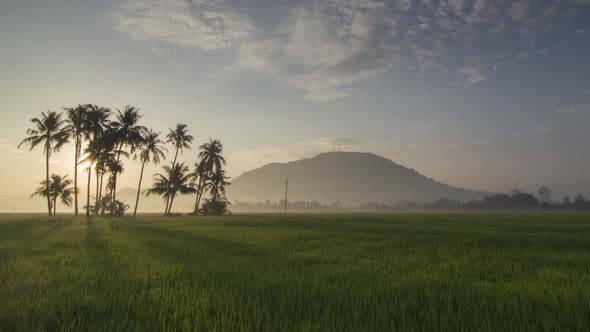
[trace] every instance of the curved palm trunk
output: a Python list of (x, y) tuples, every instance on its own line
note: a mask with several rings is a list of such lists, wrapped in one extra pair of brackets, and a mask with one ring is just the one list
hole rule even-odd
[(56, 216), (56, 209), (57, 201), (57, 197), (53, 199), (53, 216)]
[(137, 193), (135, 206), (133, 216), (135, 217), (137, 212), (138, 204), (140, 196), (140, 193), (142, 180), (144, 169), (144, 165), (145, 167), (146, 160), (144, 160), (142, 164), (139, 181)]
[[(174, 169), (175, 163), (176, 163), (179, 150), (178, 146), (177, 145), (174, 159), (172, 163), (172, 169)], [(168, 211), (165, 213), (169, 213), (169, 205), (170, 197), (167, 197), (166, 202), (166, 206), (165, 210)]]
[[(102, 197), (103, 181), (105, 172), (103, 168), (103, 171), (101, 171), (100, 179), (99, 190), (97, 200), (97, 205), (96, 205), (97, 207), (99, 202), (100, 204), (101, 195)], [(96, 209), (95, 214), (96, 215), (98, 215), (98, 209)]]
[(167, 214), (171, 214), (170, 213), (172, 206), (172, 205), (174, 201), (175, 195), (173, 195), (170, 199), (170, 203), (168, 209)]
[(49, 196), (49, 164), (50, 152), (51, 146), (47, 146), (46, 159), (46, 194), (47, 198), (48, 214), (51, 218), (52, 214), (52, 210), (51, 199)]
[(75, 216), (78, 216), (78, 183), (77, 181), (78, 169), (79, 149), (80, 151), (79, 144), (80, 146), (79, 136), (77, 136), (75, 142), (75, 150), (74, 171), (74, 186), (75, 190), (74, 192), (75, 200), (74, 204), (75, 210)]
[(86, 213), (86, 217), (90, 217), (90, 192), (91, 176), (92, 172), (91, 167), (90, 165), (88, 168), (88, 173), (87, 192), (87, 200)]
[[(97, 215), (97, 210), (99, 199), (99, 172), (97, 171), (95, 171), (96, 182), (95, 197), (94, 214)], [(98, 170), (98, 167), (97, 168)]]
[(198, 215), (199, 211), (200, 201), (202, 197), (202, 195), (204, 191), (204, 182), (201, 178), (199, 182), (199, 186), (197, 194), (197, 199), (196, 197), (194, 212), (192, 212), (196, 215)]
[[(111, 189), (112, 193), (112, 202), (114, 203), (116, 200), (116, 196), (117, 176), (117, 172), (114, 172), (113, 177), (113, 185)], [(122, 141), (119, 145), (117, 156), (117, 164), (119, 164), (121, 151), (123, 143)], [(111, 208), (111, 213), (112, 215), (113, 211)]]

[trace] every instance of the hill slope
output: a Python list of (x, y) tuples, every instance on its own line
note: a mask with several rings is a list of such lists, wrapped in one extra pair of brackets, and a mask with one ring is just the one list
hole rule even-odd
[(228, 197), (232, 200), (249, 201), (280, 200), (284, 195), (285, 178), (289, 177), (289, 200), (315, 200), (325, 203), (331, 203), (339, 200), (346, 204), (360, 204), (368, 202), (390, 202), (400, 200), (409, 200), (432, 201), (445, 197), (463, 200), (480, 199), (488, 193), (452, 187), (426, 177), (413, 170), (397, 164), (388, 159), (370, 153), (348, 152), (333, 152), (321, 154), (315, 157), (286, 163), (272, 163), (242, 174), (232, 181)]

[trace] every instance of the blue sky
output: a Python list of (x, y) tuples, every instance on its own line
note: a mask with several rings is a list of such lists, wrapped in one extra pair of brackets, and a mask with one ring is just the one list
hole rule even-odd
[[(516, 186), (531, 191), (544, 184), (564, 193), (590, 192), (590, 152), (590, 31), (590, 0), (526, 0), (514, 1), (468, 0), (343, 0), (305, 1), (203, 0), (49, 1), (42, 3), (24, 0), (0, 2), (0, 73), (0, 108), (5, 119), (0, 123), (0, 171), (9, 185), (0, 194), (12, 193), (17, 185), (25, 196), (43, 174), (40, 152), (18, 151), (15, 147), (23, 137), (30, 118), (43, 110), (89, 102), (117, 108), (130, 103), (143, 109), (145, 123), (160, 132), (180, 121), (187, 123), (199, 142), (215, 136), (224, 141), (232, 176), (268, 162), (293, 160), (327, 151), (335, 141), (346, 151), (371, 151), (444, 182), (458, 186), (489, 191), (507, 191)], [(71, 150), (66, 149), (55, 157), (55, 171), (69, 172)], [(130, 161), (122, 181), (126, 186), (135, 186), (137, 166)], [(190, 152), (183, 157), (188, 161), (195, 159)]]

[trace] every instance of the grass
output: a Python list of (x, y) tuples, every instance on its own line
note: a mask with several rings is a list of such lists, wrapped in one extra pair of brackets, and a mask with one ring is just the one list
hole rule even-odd
[(178, 217), (170, 218), (144, 216), (136, 220), (120, 218), (75, 219), (71, 217), (48, 218), (37, 215), (0, 215), (0, 330), (85, 330), (108, 331), (121, 330), (252, 331), (305, 330), (334, 331), (449, 330), (496, 331), (519, 330), (590, 330), (590, 214), (543, 215), (525, 214), (414, 214), (376, 215), (295, 215), (282, 222), (278, 216), (260, 215), (207, 218)]

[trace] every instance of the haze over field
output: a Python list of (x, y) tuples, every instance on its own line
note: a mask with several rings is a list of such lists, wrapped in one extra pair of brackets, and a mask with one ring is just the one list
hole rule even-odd
[[(553, 189), (556, 197), (590, 192), (590, 153), (590, 61), (590, 0), (303, 0), (299, 1), (217, 0), (29, 1), (0, 1), (0, 92), (0, 182), (0, 211), (43, 211), (43, 200), (27, 198), (44, 177), (42, 152), (16, 148), (29, 125), (29, 119), (46, 110), (91, 103), (116, 109), (129, 104), (141, 108), (143, 125), (163, 133), (180, 121), (187, 124), (197, 143), (218, 137), (224, 144), (229, 174), (233, 178), (269, 163), (283, 163), (316, 156), (335, 146), (342, 151), (372, 152), (450, 186), (484, 192), (506, 192), (515, 187), (534, 193), (543, 184)], [(69, 145), (51, 157), (52, 172), (72, 175), (73, 146)], [(141, 164), (127, 159), (117, 188), (136, 188)], [(144, 187), (149, 187), (160, 166), (147, 165)], [(178, 157), (180, 162), (194, 162), (197, 150), (195, 146)], [(257, 192), (247, 197), (238, 179), (235, 191), (240, 199), (258, 199)]]

